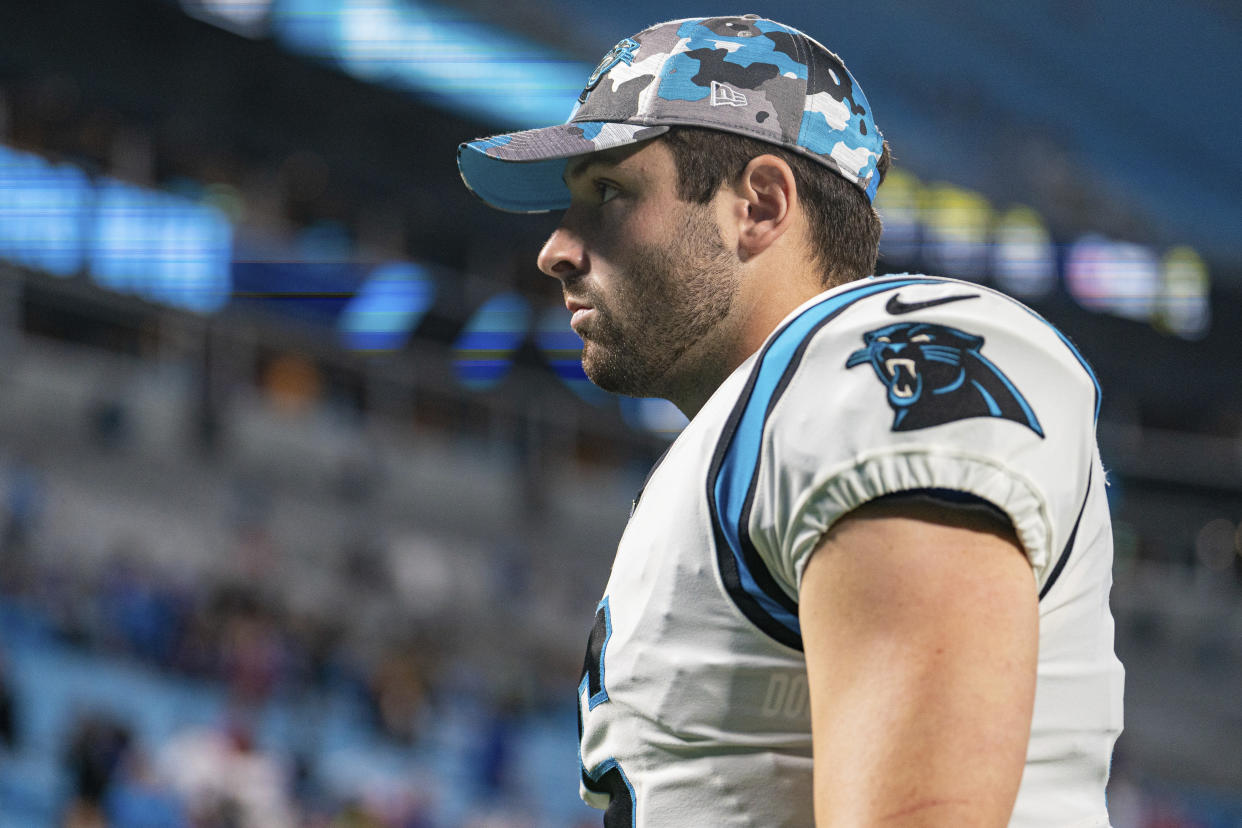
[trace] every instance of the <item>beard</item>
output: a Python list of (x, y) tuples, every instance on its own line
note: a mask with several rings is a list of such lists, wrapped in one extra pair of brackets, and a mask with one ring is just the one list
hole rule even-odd
[(729, 314), (740, 280), (735, 259), (722, 240), (714, 216), (707, 206), (689, 205), (671, 243), (635, 245), (617, 277), (617, 288), (610, 296), (588, 295), (595, 310), (594, 318), (583, 334), (582, 366), (588, 378), (606, 391), (638, 397), (662, 396), (669, 389), (671, 368)]

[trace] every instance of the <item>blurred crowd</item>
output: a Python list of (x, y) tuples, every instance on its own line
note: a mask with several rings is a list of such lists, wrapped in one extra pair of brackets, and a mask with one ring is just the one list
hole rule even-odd
[[(10, 475), (0, 545), (0, 756), (19, 757), (40, 750), (28, 737), (30, 713), (42, 700), (18, 693), (4, 651), (11, 638), (30, 648), (30, 629), (38, 629), (38, 648), (141, 671), (152, 698), (82, 707), (60, 724), (54, 749), (65, 796), (57, 808), (59, 825), (75, 828), (102, 826), (224, 828), (304, 826), (533, 826), (548, 823), (538, 804), (523, 800), (515, 743), (526, 720), (537, 720), (550, 710), (571, 711), (573, 678), (565, 664), (530, 663), (528, 671), (557, 673), (515, 680), (503, 670), (482, 675), (448, 630), (414, 623), (378, 632), (362, 612), (336, 616), (293, 608), (281, 580), (261, 577), (213, 577), (159, 565), (134, 542), (116, 541), (100, 567), (57, 563), (39, 543), (42, 508), (38, 470), (28, 465)], [(333, 778), (330, 729), (349, 729), (355, 742), (421, 761), (429, 770), (404, 776), (402, 786), (374, 779), (353, 784)], [(135, 705), (158, 704), (161, 686), (199, 686), (221, 701), (207, 721), (178, 721), (152, 743), (148, 725), (132, 714)], [(360, 604), (384, 588), (374, 560), (358, 549), (343, 584)], [(435, 765), (461, 761), (470, 767), (469, 781), (448, 784)], [(467, 710), (464, 732), (446, 736), (445, 720)], [(273, 731), (271, 720), (277, 712), (295, 723)], [(576, 787), (571, 764), (565, 763), (564, 788)], [(446, 807), (444, 785), (461, 784), (447, 796), (456, 803)]]

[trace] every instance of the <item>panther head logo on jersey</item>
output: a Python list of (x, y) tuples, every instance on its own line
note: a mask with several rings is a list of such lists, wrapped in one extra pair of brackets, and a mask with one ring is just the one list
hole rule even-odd
[(980, 353), (985, 341), (982, 337), (942, 325), (904, 321), (873, 330), (863, 335), (865, 346), (849, 355), (845, 368), (869, 363), (888, 391), (887, 400), (895, 414), (892, 431), (914, 430), (974, 417), (993, 417), (1007, 419), (1027, 426), (1042, 438), (1043, 431), (1030, 405), (1005, 374)]

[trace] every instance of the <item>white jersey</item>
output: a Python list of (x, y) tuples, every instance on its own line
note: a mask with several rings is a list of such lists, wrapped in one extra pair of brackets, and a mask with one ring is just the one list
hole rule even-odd
[(983, 500), (1008, 515), (1029, 558), (1040, 611), (1038, 675), (1032, 732), (1012, 826), (1108, 826), (1104, 797), (1112, 746), (1121, 729), (1123, 670), (1114, 653), (1109, 597), (1112, 556), (1110, 521), (1094, 433), (1100, 395), (1093, 374), (1073, 345), (1034, 312), (1006, 296), (971, 283), (919, 275), (865, 279), (825, 292), (795, 311), (717, 390), (656, 466), (635, 505), (595, 618), (579, 693), (583, 799), (605, 811), (605, 826), (812, 826), (812, 730), (798, 615), (799, 582), (810, 553), (833, 521), (866, 501), (902, 492)]

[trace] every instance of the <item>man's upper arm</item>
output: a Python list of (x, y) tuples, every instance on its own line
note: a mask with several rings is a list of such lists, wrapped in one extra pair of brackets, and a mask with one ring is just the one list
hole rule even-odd
[(819, 826), (1003, 826), (1007, 823), (1023, 772), (1034, 698), (1038, 637), (1037, 600), (1030, 565), (1012, 531), (990, 516), (910, 499), (869, 503), (842, 517), (823, 537), (806, 566), (800, 587), (799, 610), (810, 687), (814, 750), (816, 820)]

